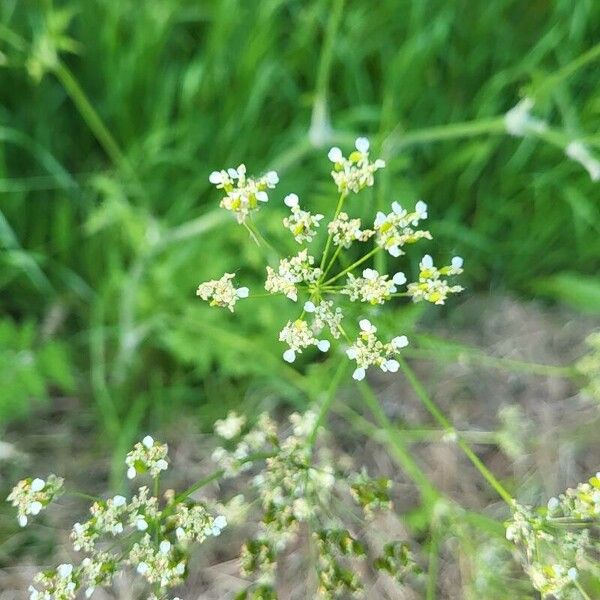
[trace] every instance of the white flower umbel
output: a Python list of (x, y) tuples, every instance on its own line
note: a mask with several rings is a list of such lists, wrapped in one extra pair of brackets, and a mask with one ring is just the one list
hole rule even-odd
[(30, 600), (75, 600), (78, 588), (77, 577), (77, 572), (72, 564), (65, 563), (60, 565), (54, 570), (38, 574), (34, 580), (36, 585), (41, 586), (41, 590), (36, 589), (33, 585), (29, 587)]
[(206, 301), (209, 301), (210, 306), (226, 307), (232, 312), (234, 312), (234, 307), (237, 301), (241, 298), (247, 298), (249, 294), (248, 287), (235, 288), (231, 280), (236, 276), (232, 273), (226, 273), (219, 279), (201, 283), (197, 289), (196, 295)]
[(152, 478), (157, 477), (160, 473), (168, 468), (167, 456), (168, 448), (166, 444), (162, 444), (155, 442), (151, 436), (146, 436), (143, 440), (135, 445), (132, 451), (128, 453), (125, 462), (128, 468), (127, 475), (128, 479), (133, 479), (139, 474), (149, 472)]
[(396, 372), (399, 367), (399, 363), (394, 357), (400, 350), (408, 345), (408, 341), (406, 336), (398, 336), (394, 338), (388, 343), (384, 343), (379, 340), (376, 335), (377, 328), (367, 319), (362, 319), (359, 323), (360, 331), (356, 341), (346, 351), (348, 358), (355, 361), (357, 366), (353, 374), (353, 378), (360, 381), (365, 378), (367, 368), (372, 365), (377, 366), (383, 371)]
[(235, 411), (230, 411), (225, 419), (216, 420), (214, 427), (215, 433), (224, 439), (229, 440), (239, 436), (240, 433), (246, 422), (246, 418), (242, 415), (238, 415)]
[(373, 163), (369, 162), (369, 141), (365, 138), (357, 138), (355, 145), (356, 150), (351, 153), (348, 158), (344, 157), (342, 152), (338, 147), (331, 148), (327, 156), (334, 165), (331, 175), (340, 193), (345, 194), (351, 192), (358, 193), (364, 188), (373, 186), (374, 182), (374, 173), (378, 170), (385, 167), (385, 161), (377, 158)]
[(308, 255), (308, 251), (304, 249), (296, 256), (289, 259), (285, 258), (281, 259), (277, 273), (269, 265), (267, 268), (267, 279), (265, 283), (265, 290), (273, 294), (282, 293), (292, 300), (297, 302), (297, 284), (304, 283), (314, 283), (318, 280), (322, 273), (321, 269), (313, 267), (315, 260), (313, 256)]
[(418, 229), (419, 222), (428, 216), (426, 203), (422, 201), (417, 201), (414, 211), (410, 212), (405, 209), (397, 202), (392, 203), (392, 213), (386, 214), (378, 211), (374, 224), (374, 228), (376, 235), (376, 243), (396, 258), (404, 253), (401, 248), (407, 244), (414, 243), (421, 239), (432, 239), (430, 231)]
[(303, 349), (311, 346), (315, 346), (323, 352), (329, 351), (330, 341), (322, 339), (317, 339), (309, 325), (304, 319), (298, 319), (294, 321), (288, 321), (280, 333), (279, 340), (287, 344), (290, 348), (283, 353), (283, 358), (288, 362), (294, 362), (298, 353), (302, 353)]
[(328, 232), (332, 237), (332, 241), (335, 246), (340, 246), (343, 248), (349, 248), (354, 241), (367, 241), (375, 232), (371, 230), (361, 230), (361, 218), (350, 219), (347, 213), (341, 211), (335, 219), (328, 224)]
[(515, 106), (506, 113), (504, 117), (504, 122), (506, 130), (509, 134), (518, 137), (523, 137), (530, 133), (539, 133), (547, 130), (547, 124), (543, 121), (533, 117), (530, 110), (534, 107), (534, 102), (531, 98), (525, 97)]
[(21, 480), (12, 490), (6, 499), (18, 510), (18, 522), (23, 527), (27, 525), (29, 515), (33, 516), (37, 515), (62, 493), (63, 479), (52, 474), (45, 480), (38, 478)]
[(297, 243), (311, 242), (316, 233), (316, 228), (318, 228), (320, 222), (325, 216), (321, 214), (311, 214), (310, 212), (302, 210), (299, 205), (299, 200), (297, 194), (290, 194), (284, 198), (284, 202), (291, 210), (291, 216), (283, 218), (283, 225), (292, 232), (295, 240)]
[(128, 561), (143, 578), (150, 584), (157, 584), (162, 588), (168, 588), (177, 585), (183, 581), (186, 565), (185, 561), (168, 540), (161, 540), (157, 547), (151, 536), (147, 534), (142, 537), (141, 541), (135, 544), (129, 553)]
[(359, 301), (368, 303), (373, 305), (382, 304), (391, 298), (391, 295), (397, 292), (397, 285), (403, 285), (406, 281), (406, 277), (400, 272), (395, 274), (391, 280), (388, 275), (380, 275), (376, 270), (368, 268), (363, 270), (362, 277), (358, 278), (349, 273), (346, 285), (340, 293), (348, 295), (351, 301)]
[(565, 154), (572, 160), (582, 165), (588, 173), (592, 181), (600, 181), (600, 161), (593, 157), (588, 147), (581, 142), (577, 141), (574, 141), (569, 143), (565, 150)]
[(260, 204), (268, 201), (267, 189), (274, 189), (279, 180), (277, 173), (272, 171), (259, 178), (246, 177), (246, 166), (242, 164), (236, 169), (230, 168), (226, 170), (212, 172), (209, 177), (209, 181), (227, 194), (221, 200), (220, 206), (233, 213), (239, 223), (244, 223), (248, 216), (259, 208)]
[(430, 255), (425, 255), (420, 263), (420, 270), (418, 282), (408, 284), (407, 291), (415, 303), (424, 300), (434, 304), (443, 305), (448, 295), (461, 292), (464, 289), (458, 285), (451, 286), (443, 277), (457, 275), (463, 272), (463, 259), (460, 257), (454, 257), (451, 262), (451, 265), (443, 267), (439, 269), (433, 265), (433, 261)]

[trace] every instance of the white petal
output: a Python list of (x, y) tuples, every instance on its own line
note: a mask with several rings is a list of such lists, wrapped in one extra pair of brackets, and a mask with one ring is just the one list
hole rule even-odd
[(277, 184), (279, 182), (279, 178), (277, 172), (275, 171), (270, 171), (266, 173), (265, 178), (268, 184), (273, 186)]
[(39, 502), (38, 501), (34, 501), (29, 504), (29, 512), (33, 515), (38, 515), (44, 506)]
[(283, 358), (286, 362), (291, 363), (295, 362), (296, 355), (295, 351), (291, 349), (287, 349), (283, 354)]
[(456, 256), (452, 258), (451, 265), (453, 269), (461, 269), (464, 263), (463, 259), (458, 256)]
[(406, 277), (403, 272), (399, 272), (394, 275), (392, 281), (393, 279), (394, 284), (399, 285), (403, 285), (407, 281)]
[(371, 324), (371, 322), (367, 319), (363, 319), (359, 321), (359, 326), (362, 331), (369, 333), (373, 333), (376, 331), (376, 327)]
[(73, 565), (71, 564), (62, 564), (57, 567), (57, 574), (62, 578), (68, 578), (71, 574), (73, 571)]
[(95, 590), (95, 588), (93, 587), (88, 587), (85, 592), (85, 596), (86, 598), (90, 598), (93, 594)]
[(222, 529), (226, 527), (227, 526), (227, 522), (226, 517), (222, 515), (218, 515), (215, 519), (214, 522), (214, 526), (220, 529)]
[(171, 544), (168, 540), (164, 540), (160, 542), (159, 549), (162, 554), (168, 554), (171, 548)]
[(31, 491), (34, 492), (38, 492), (44, 489), (45, 485), (45, 481), (43, 479), (37, 478), (32, 481), (31, 486)]
[(168, 464), (166, 460), (165, 459), (161, 459), (156, 462), (156, 468), (160, 470), (167, 470), (168, 468)]
[(347, 355), (349, 359), (353, 360), (356, 358), (357, 354), (356, 348), (352, 347), (351, 347), (346, 350), (346, 355)]
[(399, 362), (394, 359), (388, 359), (385, 364), (387, 368), (387, 370), (393, 373), (397, 372), (399, 368)]
[(575, 581), (578, 577), (578, 572), (576, 568), (574, 567), (572, 567), (568, 569), (567, 574), (568, 578), (572, 581)]
[(227, 171), (228, 174), (230, 178), (234, 179), (238, 178), (238, 171), (232, 168), (228, 168)]
[(402, 253), (399, 246), (397, 245), (393, 245), (395, 246), (391, 246), (388, 250), (389, 254), (394, 257), (399, 257)]
[(406, 347), (409, 344), (407, 336), (404, 335), (400, 336), (394, 337), (391, 343), (394, 348), (399, 349)]
[(304, 305), (304, 311), (310, 313), (311, 313), (315, 312), (316, 308), (315, 304), (311, 301), (307, 301)]
[(128, 479), (134, 479), (136, 476), (136, 469), (133, 467), (129, 467), (127, 471), (127, 475)]
[(396, 214), (401, 214), (403, 211), (402, 206), (396, 201), (394, 201), (391, 206), (392, 207), (392, 211)]
[(124, 496), (120, 495), (116, 495), (113, 499), (113, 505), (116, 507), (124, 506), (126, 503), (126, 499)]
[(428, 208), (426, 203), (420, 200), (416, 203), (415, 207), (415, 211), (419, 216), (421, 218), (427, 218), (427, 208)]
[(330, 344), (329, 340), (319, 340), (317, 344), (317, 348), (322, 352), (327, 352), (330, 348)]
[(430, 255), (426, 255), (422, 258), (421, 265), (425, 268), (432, 268), (433, 266), (433, 260), (431, 256)]
[(294, 193), (291, 194), (288, 194), (284, 199), (284, 204), (289, 207), (291, 208), (299, 205), (299, 200), (298, 196)]
[(23, 515), (20, 515), (18, 518), (18, 522), (21, 527), (25, 527), (27, 525), (28, 521), (28, 520), (27, 516)]
[(332, 147), (329, 151), (328, 153), (328, 157), (331, 162), (337, 163), (342, 161), (343, 157), (343, 155), (341, 149), (337, 147)]
[(136, 529), (140, 531), (144, 531), (148, 529), (148, 523), (142, 518), (140, 518), (136, 520)]
[(374, 220), (374, 225), (376, 228), (381, 226), (386, 220), (386, 215), (382, 212), (378, 211), (376, 215), (375, 222)]
[(377, 271), (373, 269), (368, 268), (363, 270), (363, 277), (368, 280), (373, 280), (377, 279), (378, 275)]
[(236, 295), (240, 298), (247, 298), (249, 295), (249, 288), (247, 287), (241, 287), (236, 290)]
[(144, 446), (148, 449), (152, 448), (154, 444), (154, 439), (149, 435), (148, 435), (143, 438), (142, 442), (143, 446)]
[(222, 183), (222, 176), (221, 172), (217, 171), (213, 171), (210, 175), (209, 178), (209, 182), (216, 185)]
[(261, 202), (267, 202), (268, 200), (268, 194), (264, 191), (257, 191), (255, 195), (256, 199)]
[(357, 368), (353, 373), (352, 378), (358, 381), (359, 381), (363, 380), (365, 376), (366, 372), (364, 368)]
[(136, 571), (141, 575), (143, 575), (148, 572), (149, 568), (148, 564), (144, 562), (140, 562), (137, 566)]
[(364, 137), (360, 137), (356, 139), (355, 146), (358, 151), (364, 153), (368, 152), (369, 148), (369, 140)]

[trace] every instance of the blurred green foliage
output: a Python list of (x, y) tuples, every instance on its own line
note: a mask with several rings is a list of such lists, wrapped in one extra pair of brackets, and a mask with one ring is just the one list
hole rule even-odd
[[(503, 135), (455, 135), (452, 128), (427, 134), (428, 128), (466, 121), (477, 123), (502, 116), (525, 92), (536, 99), (536, 113), (575, 137), (583, 136), (593, 151), (599, 148), (600, 103), (597, 62), (561, 71), (596, 44), (600, 30), (600, 4), (593, 0), (540, 2), (444, 0), (410, 1), (270, 0), (257, 1), (135, 0), (43, 1), (4, 0), (0, 5), (0, 248), (1, 309), (7, 318), (41, 324), (51, 305), (59, 304), (68, 316), (56, 335), (68, 341), (83, 381), (79, 395), (96, 401), (105, 427), (115, 433), (134, 430), (143, 419), (164, 419), (175, 406), (193, 405), (210, 420), (203, 398), (218, 391), (224, 406), (268, 400), (274, 383), (279, 396), (295, 401), (294, 374), (282, 363), (274, 332), (281, 328), (281, 307), (277, 302), (247, 301), (233, 320), (227, 311), (211, 310), (193, 296), (197, 283), (234, 270), (256, 288), (264, 271), (264, 257), (244, 231), (216, 209), (218, 196), (206, 180), (210, 170), (246, 162), (251, 173), (277, 168), (282, 178), (277, 197), (293, 190), (323, 213), (336, 201), (325, 155), (332, 142), (347, 147), (356, 134), (368, 134), (389, 163), (370, 201), (381, 207), (396, 199), (411, 206), (418, 197), (429, 202), (435, 251), (467, 257), (467, 287), (566, 296), (556, 287), (536, 283), (567, 271), (570, 277), (587, 276), (596, 287), (600, 256), (599, 192), (584, 170), (550, 145)], [(275, 235), (283, 212), (275, 200), (262, 215), (261, 228)], [(404, 133), (423, 129), (426, 135), (403, 138)]]

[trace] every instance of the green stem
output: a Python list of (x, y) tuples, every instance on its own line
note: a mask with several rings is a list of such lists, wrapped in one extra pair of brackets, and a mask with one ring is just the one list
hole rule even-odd
[(455, 123), (444, 125), (420, 129), (402, 134), (392, 132), (384, 142), (383, 146), (386, 150), (386, 155), (390, 155), (408, 146), (430, 142), (448, 140), (467, 137), (475, 137), (484, 134), (506, 134), (504, 116), (487, 119)]
[(53, 71), (63, 86), (82, 117), (90, 129), (113, 163), (124, 170), (133, 180), (138, 181), (134, 172), (113, 136), (105, 125), (75, 77), (67, 67), (62, 63), (58, 62)]
[[(329, 232), (328, 235), (324, 251), (322, 257), (320, 265), (320, 269), (323, 270), (329, 251), (332, 241), (333, 236)], [(341, 211), (346, 194), (342, 193), (339, 198), (336, 207), (333, 219), (332, 220), (336, 219)], [(320, 276), (322, 281), (324, 278), (325, 274), (324, 273)]]
[(366, 261), (382, 249), (378, 246), (359, 259), (332, 278), (326, 281), (323, 285), (327, 286), (354, 269), (358, 266)]
[(405, 472), (408, 477), (417, 485), (423, 497), (424, 503), (431, 506), (435, 501), (441, 497), (441, 493), (437, 489), (430, 481), (426, 475), (410, 453), (404, 441), (395, 427), (389, 419), (383, 410), (378, 399), (366, 381), (362, 381), (358, 383), (358, 388), (367, 407), (374, 417), (378, 425), (385, 431), (388, 442), (391, 446), (394, 456)]
[(439, 568), (439, 558), (440, 542), (438, 524), (434, 523), (431, 528), (431, 538), (429, 552), (429, 558), (427, 578), (426, 596), (426, 600), (435, 600), (436, 596), (437, 584)]
[(322, 276), (322, 279), (325, 279), (326, 276), (333, 266), (342, 249), (342, 246), (338, 246), (335, 251), (329, 263), (325, 269)]
[(457, 444), (488, 483), (511, 508), (514, 503), (513, 498), (500, 482), (483, 463), (474, 452), (466, 441), (460, 436), (451, 423), (429, 396), (424, 387), (403, 358), (399, 357), (400, 367), (410, 383), (421, 402), (439, 424), (450, 434), (456, 437)]
[(467, 359), (491, 367), (513, 371), (520, 371), (535, 375), (570, 378), (577, 377), (577, 371), (571, 366), (563, 366), (547, 365), (500, 357), (491, 356), (477, 348), (461, 345), (457, 346), (449, 345), (444, 339), (423, 335), (416, 335), (418, 342), (426, 347), (416, 349), (407, 348), (405, 352), (407, 356), (445, 360), (451, 361)]
[(584, 599), (585, 600), (591, 600), (591, 598), (584, 589), (581, 585), (578, 580), (575, 580), (574, 583), (575, 586), (578, 590)]
[(313, 447), (316, 441), (318, 430), (324, 422), (328, 414), (347, 368), (347, 362), (342, 360), (339, 364), (332, 378), (325, 397), (320, 407), (319, 412), (312, 431), (308, 439), (308, 443), (309, 447)]

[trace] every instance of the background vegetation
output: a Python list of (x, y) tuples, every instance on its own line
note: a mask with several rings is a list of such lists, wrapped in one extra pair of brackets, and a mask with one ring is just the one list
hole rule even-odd
[[(396, 199), (411, 204), (420, 197), (428, 201), (435, 252), (465, 256), (468, 292), (501, 293), (569, 304), (582, 312), (600, 313), (600, 193), (581, 166), (566, 158), (556, 139), (519, 139), (506, 135), (501, 116), (526, 94), (536, 100), (535, 113), (570, 138), (584, 139), (594, 152), (600, 151), (599, 45), (600, 4), (592, 0), (470, 2), (466, 0), (378, 0), (376, 5), (358, 0), (246, 0), (140, 2), (136, 0), (2, 0), (0, 12), (0, 429), (32, 414), (37, 402), (75, 395), (91, 431), (104, 434), (92, 441), (120, 456), (140, 429), (159, 429), (180, 413), (193, 415), (203, 429), (232, 406), (243, 412), (283, 402), (304, 403), (273, 334), (279, 323), (277, 304), (257, 302), (233, 318), (198, 302), (193, 293), (198, 282), (243, 267), (245, 280), (258, 282), (264, 270), (261, 254), (217, 205), (218, 197), (206, 179), (210, 170), (246, 162), (251, 173), (276, 168), (282, 180), (277, 196), (294, 191), (312, 207), (333, 208), (326, 155), (333, 142), (346, 148), (357, 134), (367, 135), (389, 164), (371, 200), (379, 206)], [(273, 206), (261, 224), (267, 230), (276, 230), (284, 209)], [(428, 315), (405, 310), (391, 318), (428, 321)], [(37, 430), (34, 417), (26, 427)]]

